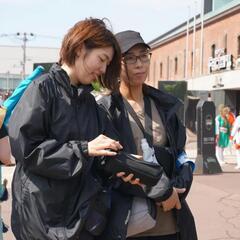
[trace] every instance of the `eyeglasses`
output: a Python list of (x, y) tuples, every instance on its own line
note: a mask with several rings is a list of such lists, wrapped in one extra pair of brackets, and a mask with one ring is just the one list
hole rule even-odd
[(136, 63), (138, 59), (142, 62), (140, 63), (147, 63), (149, 62), (151, 57), (151, 53), (147, 52), (148, 53), (144, 53), (138, 56), (132, 55), (133, 54), (128, 54), (123, 57), (124, 62), (127, 64), (134, 64)]

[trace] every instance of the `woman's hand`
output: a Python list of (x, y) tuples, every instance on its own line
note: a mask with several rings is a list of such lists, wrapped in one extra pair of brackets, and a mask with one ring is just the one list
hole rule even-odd
[(138, 185), (142, 187), (143, 187), (143, 183), (142, 185), (139, 178), (134, 178), (134, 174), (130, 174), (126, 176), (125, 172), (120, 172), (116, 174), (116, 176), (121, 178), (123, 181), (127, 183), (128, 182), (132, 184), (133, 185)]
[(117, 141), (106, 136), (101, 134), (96, 138), (88, 143), (88, 155), (91, 156), (113, 156), (117, 154), (116, 152), (122, 148), (121, 144)]
[[(181, 204), (179, 198), (178, 193), (183, 193), (187, 190), (184, 188), (173, 188), (173, 191), (171, 196), (166, 200), (160, 203), (162, 205), (163, 209), (164, 212), (165, 210), (165, 212), (170, 210), (174, 208), (179, 209), (181, 209)], [(156, 204), (159, 205), (159, 203)]]
[[(121, 178), (124, 182), (128, 182), (132, 184), (133, 185), (138, 185), (142, 187), (143, 187), (143, 183), (142, 185), (139, 178), (134, 178), (134, 174), (130, 174), (126, 176), (125, 172), (120, 172), (116, 174), (116, 176)], [(143, 160), (143, 157), (139, 155), (137, 155), (131, 154), (131, 155), (140, 160)]]

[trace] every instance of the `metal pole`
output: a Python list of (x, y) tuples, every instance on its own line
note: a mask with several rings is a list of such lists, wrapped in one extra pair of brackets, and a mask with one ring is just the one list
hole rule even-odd
[(193, 58), (192, 73), (192, 78), (196, 77), (195, 76), (195, 49), (196, 51), (195, 47), (196, 49), (195, 43), (196, 45), (196, 38), (195, 40), (196, 36), (196, 6), (197, 2), (195, 0), (194, 2), (194, 16), (193, 31)]
[(203, 33), (204, 23), (204, 0), (201, 0), (201, 37), (200, 42), (201, 40), (200, 53), (200, 77), (203, 73), (203, 46), (204, 48), (203, 43), (203, 39), (204, 35), (203, 37), (204, 31)]
[(185, 66), (185, 78), (188, 79), (188, 61), (189, 57), (188, 59), (189, 51), (189, 27), (190, 11), (190, 6), (188, 6), (188, 15), (187, 22), (186, 37), (186, 51)]

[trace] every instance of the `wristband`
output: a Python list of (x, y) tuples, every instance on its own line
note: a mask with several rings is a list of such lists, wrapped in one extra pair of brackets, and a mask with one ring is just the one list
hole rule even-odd
[(81, 141), (80, 144), (81, 150), (84, 156), (86, 157), (90, 156), (88, 154), (88, 141)]

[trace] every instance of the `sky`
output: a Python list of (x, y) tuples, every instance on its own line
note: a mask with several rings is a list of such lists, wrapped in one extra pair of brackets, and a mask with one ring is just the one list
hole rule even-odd
[[(187, 20), (188, 16), (192, 17), (194, 12), (199, 13), (201, 6), (201, 0), (0, 0), (0, 45), (22, 45), (22, 34), (26, 31), (28, 38), (27, 45), (31, 46), (60, 47), (62, 38), (69, 28), (73, 26), (78, 21), (88, 17), (107, 18), (110, 20), (109, 26), (114, 33), (125, 30), (134, 30), (140, 32), (145, 41), (149, 42), (164, 33), (168, 31)], [(20, 37), (15, 34), (20, 32)], [(29, 35), (33, 32), (33, 36)]]

